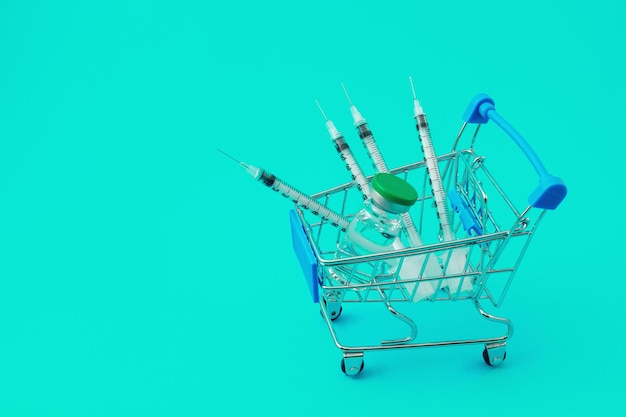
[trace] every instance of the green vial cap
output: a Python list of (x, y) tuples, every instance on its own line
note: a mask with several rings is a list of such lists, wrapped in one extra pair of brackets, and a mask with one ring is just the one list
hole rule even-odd
[(413, 205), (417, 199), (418, 195), (414, 187), (404, 180), (393, 175), (385, 173), (379, 173), (374, 176), (371, 184), (373, 189), (382, 197), (391, 203), (409, 207)]

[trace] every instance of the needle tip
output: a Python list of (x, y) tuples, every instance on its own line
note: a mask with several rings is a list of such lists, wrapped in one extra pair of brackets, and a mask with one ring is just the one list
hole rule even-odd
[(341, 84), (342, 88), (350, 105), (352, 106), (353, 104), (350, 97), (344, 84), (342, 82)]
[(238, 160), (232, 156), (222, 150), (218, 148), (216, 148), (216, 149), (227, 157), (240, 164), (241, 164), (241, 161)]
[(328, 119), (320, 104), (318, 100), (316, 99), (315, 101), (321, 113), (326, 121), (328, 121)]
[(410, 83), (413, 96), (413, 97), (415, 100), (417, 99), (412, 78), (410, 75), (409, 78)]

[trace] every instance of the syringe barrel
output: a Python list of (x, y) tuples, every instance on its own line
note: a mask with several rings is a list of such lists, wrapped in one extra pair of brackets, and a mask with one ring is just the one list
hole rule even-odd
[(266, 170), (262, 169), (257, 179), (265, 185), (275, 191), (281, 193), (284, 197), (289, 198), (296, 204), (316, 215), (328, 220), (332, 225), (340, 228), (345, 231), (349, 225), (349, 221), (339, 214), (288, 184)]
[(361, 123), (363, 124), (357, 125), (357, 129), (359, 136), (362, 140), (363, 144), (366, 149), (374, 168), (381, 173), (388, 173), (389, 170), (379, 150), (372, 133), (369, 129), (367, 123)]
[(425, 130), (429, 131), (429, 127), (427, 119), (425, 114), (421, 113), (423, 114), (418, 114), (416, 117), (416, 126), (419, 132), (420, 131)]
[(407, 212), (401, 215), (402, 221), (404, 225), (407, 237), (409, 243), (412, 247), (421, 246), (424, 244), (415, 226), (409, 213)]
[[(371, 131), (366, 123), (364, 122), (356, 125), (359, 136), (362, 140), (363, 144), (366, 149), (374, 168), (380, 173), (388, 173), (389, 170), (379, 150), (376, 142)], [(409, 213), (407, 212), (401, 216), (409, 241), (414, 246), (422, 246), (422, 241)]]
[(371, 136), (372, 136), (372, 133), (369, 129), (367, 123), (361, 123), (356, 125), (358, 133), (362, 140), (364, 137)]
[(454, 239), (451, 224), (446, 206), (446, 199), (437, 160), (431, 140), (429, 126), (425, 114), (418, 114), (416, 117), (416, 126), (424, 154), (434, 198), (440, 225), (444, 236), (444, 240), (449, 241)]
[(342, 135), (333, 140), (336, 149), (341, 158), (345, 161), (347, 170), (351, 173), (352, 178), (356, 183), (363, 195), (364, 200), (370, 195), (370, 186), (363, 172), (355, 158), (348, 144)]

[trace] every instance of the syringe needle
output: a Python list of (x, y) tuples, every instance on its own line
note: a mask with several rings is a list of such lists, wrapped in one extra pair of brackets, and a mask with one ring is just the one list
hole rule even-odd
[(353, 104), (345, 86), (342, 82), (341, 84), (342, 88), (343, 89), (350, 106), (353, 106)]
[(218, 148), (216, 148), (217, 150), (226, 156), (239, 164), (241, 164), (241, 161), (238, 160), (232, 156), (222, 150)]
[(316, 103), (321, 113), (325, 120), (327, 129), (332, 139), (337, 139), (341, 137), (342, 137), (342, 135), (335, 126), (333, 122), (327, 118), (327, 117), (318, 100), (316, 100)]
[(259, 174), (261, 172), (259, 168), (254, 166), (238, 160), (232, 156), (218, 148), (217, 149), (217, 150), (226, 156), (234, 161), (240, 166), (246, 170), (249, 174), (256, 178)]
[(365, 120), (356, 107), (352, 102), (350, 97), (344, 84), (342, 82), (341, 85), (343, 89), (347, 99), (349, 103), (351, 114), (356, 127), (357, 126), (365, 124)]
[(416, 95), (413, 82), (411, 76), (409, 76), (409, 79), (413, 96), (414, 101), (413, 106), (414, 104), (414, 117), (416, 117), (419, 115), (423, 115), (424, 113), (420, 103), (419, 102), (416, 96)]
[(318, 100), (315, 100), (316, 103), (319, 109), (325, 120), (326, 121), (328, 121), (328, 119)]
[(413, 96), (414, 100), (418, 100), (417, 99), (412, 78), (413, 77), (409, 76), (409, 79)]

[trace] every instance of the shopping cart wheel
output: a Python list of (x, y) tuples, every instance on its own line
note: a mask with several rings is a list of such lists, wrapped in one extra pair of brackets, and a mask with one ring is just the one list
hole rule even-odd
[(345, 354), (341, 361), (341, 369), (343, 373), (349, 376), (355, 376), (359, 374), (364, 368), (364, 362), (362, 353), (358, 353), (356, 354)]
[[(342, 306), (338, 303), (334, 302), (330, 303), (330, 308), (325, 299), (322, 299), (324, 306), (320, 308), (322, 308), (326, 309), (327, 314), (332, 321), (336, 320), (341, 315), (342, 311)], [(322, 313), (320, 310), (320, 314), (324, 315)]]
[[(342, 311), (342, 307), (340, 307), (338, 311), (328, 311), (329, 316), (333, 322), (335, 320), (341, 315)], [(321, 312), (320, 313), (321, 315)]]
[(486, 364), (490, 366), (497, 366), (501, 364), (506, 358), (506, 345), (496, 345), (492, 346), (486, 346), (483, 351), (483, 358)]

